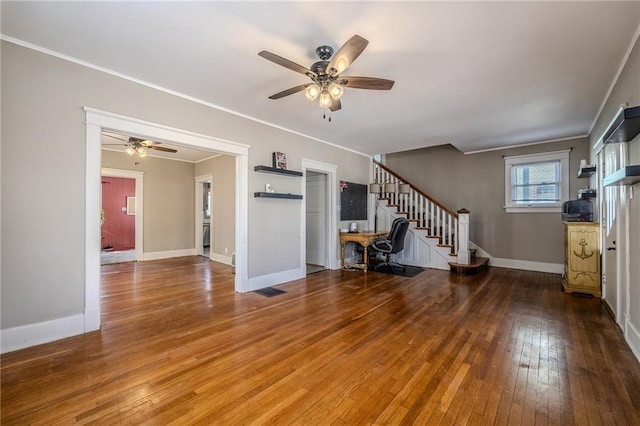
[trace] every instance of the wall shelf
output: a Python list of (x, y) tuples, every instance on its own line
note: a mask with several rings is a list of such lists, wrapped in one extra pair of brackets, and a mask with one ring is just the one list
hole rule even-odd
[(603, 144), (628, 142), (634, 139), (640, 132), (640, 106), (628, 108), (622, 109), (611, 124), (603, 137)]
[(258, 172), (291, 176), (302, 177), (304, 173), (297, 171), (284, 169), (280, 169), (268, 166), (260, 165), (254, 166), (254, 171)]
[(577, 177), (580, 178), (586, 178), (590, 177), (594, 174), (596, 170), (596, 166), (590, 166), (582, 168), (579, 169)]
[(289, 199), (299, 199), (299, 200), (303, 199), (303, 196), (298, 194), (293, 194), (289, 193), (287, 194), (281, 193), (259, 192), (255, 192), (253, 197), (260, 198), (266, 198)]
[(606, 177), (603, 181), (603, 186), (619, 186), (632, 185), (636, 183), (640, 182), (640, 165), (635, 165), (631, 166), (624, 167)]

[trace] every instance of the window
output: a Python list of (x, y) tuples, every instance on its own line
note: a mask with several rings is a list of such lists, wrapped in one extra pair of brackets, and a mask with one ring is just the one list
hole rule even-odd
[(568, 199), (569, 187), (568, 176), (569, 150), (539, 154), (534, 154), (518, 156), (505, 157), (505, 208), (507, 213), (526, 212), (561, 212), (561, 204)]

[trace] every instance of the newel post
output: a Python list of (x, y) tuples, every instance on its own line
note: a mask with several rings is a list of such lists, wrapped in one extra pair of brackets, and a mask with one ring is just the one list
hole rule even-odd
[(464, 208), (457, 211), (458, 215), (458, 242), (457, 263), (466, 265), (470, 264), (469, 235), (469, 221), (470, 211)]

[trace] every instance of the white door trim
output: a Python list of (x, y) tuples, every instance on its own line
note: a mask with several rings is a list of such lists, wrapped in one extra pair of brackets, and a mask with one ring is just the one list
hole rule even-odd
[(101, 168), (101, 176), (135, 179), (135, 194), (136, 198), (135, 203), (135, 261), (143, 261), (143, 203), (144, 199), (143, 194), (143, 182), (144, 172), (119, 169), (105, 168)]
[(100, 229), (101, 135), (102, 129), (126, 133), (134, 136), (171, 141), (177, 144), (236, 156), (235, 221), (236, 225), (235, 234), (236, 261), (235, 270), (235, 290), (239, 292), (248, 291), (248, 187), (248, 162), (249, 146), (247, 145), (199, 134), (88, 107), (84, 107), (86, 130), (85, 197), (85, 308), (84, 316), (85, 332), (100, 329)]
[[(203, 244), (203, 231), (204, 219), (202, 211), (203, 189), (203, 183), (212, 182), (213, 178), (212, 174), (204, 175), (195, 177), (195, 223), (195, 230), (194, 243), (196, 255), (204, 255)], [(209, 241), (211, 241), (211, 223), (209, 229)], [(211, 250), (208, 257), (211, 258)]]
[(331, 269), (339, 269), (339, 260), (337, 256), (337, 236), (338, 232), (337, 211), (338, 207), (337, 200), (337, 166), (330, 164), (307, 159), (302, 159), (302, 171), (305, 175), (305, 179), (301, 179), (301, 192), (303, 196), (303, 202), (301, 203), (300, 260), (300, 264), (303, 271), (305, 270), (306, 258), (306, 171), (312, 171), (327, 174), (327, 207), (326, 211), (328, 227), (325, 231), (326, 251), (327, 259), (326, 268)]
[[(305, 234), (307, 251), (305, 261), (312, 264), (319, 265), (326, 268), (329, 261), (326, 248), (327, 243), (326, 238), (328, 200), (326, 187), (327, 185), (327, 175), (318, 173), (311, 176), (307, 172), (306, 177), (306, 187), (307, 191), (304, 198), (305, 202), (305, 210), (306, 230)], [(321, 216), (314, 216), (320, 219), (313, 224), (309, 224), (309, 219), (311, 195), (309, 189), (315, 187), (314, 193), (318, 195), (319, 200), (319, 204), (318, 210), (313, 212)], [(309, 236), (309, 225), (314, 229), (318, 229), (318, 224), (321, 229), (316, 241), (310, 241)], [(317, 249), (309, 253), (309, 243)]]

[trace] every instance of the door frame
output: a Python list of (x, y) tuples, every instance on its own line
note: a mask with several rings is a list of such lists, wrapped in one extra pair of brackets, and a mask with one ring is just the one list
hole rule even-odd
[[(609, 311), (614, 317), (614, 321), (620, 325), (625, 336), (627, 335), (626, 325), (629, 314), (630, 286), (630, 265), (629, 250), (630, 242), (628, 232), (630, 211), (626, 186), (613, 186), (605, 187), (603, 183), (605, 177), (628, 164), (628, 143), (624, 143), (601, 145), (595, 154), (598, 161), (598, 192), (600, 196), (600, 222), (602, 255), (601, 268), (603, 276), (602, 283), (602, 298)], [(614, 252), (610, 251), (607, 239), (610, 226), (612, 219), (616, 223), (613, 237), (616, 243)], [(615, 289), (615, 300), (608, 298), (611, 289)], [(613, 211), (614, 217), (610, 217)], [(613, 300), (614, 306), (610, 305)]]
[(143, 184), (144, 172), (121, 169), (106, 168), (102, 167), (101, 170), (101, 176), (134, 179), (135, 181), (135, 235), (134, 240), (135, 250), (135, 261), (143, 261), (143, 217), (143, 203), (144, 199), (143, 194)]
[[(204, 175), (195, 177), (195, 228), (194, 243), (196, 255), (204, 255), (203, 244), (203, 232), (204, 218), (202, 212), (202, 202), (204, 193), (203, 190), (203, 183), (210, 182), (213, 186), (213, 175), (211, 174)], [(210, 217), (209, 236), (209, 241), (211, 241), (212, 233), (211, 219)], [(210, 247), (208, 259), (211, 259), (211, 249)]]
[(338, 225), (337, 218), (337, 166), (331, 164), (303, 158), (301, 162), (301, 167), (304, 174), (305, 178), (301, 180), (301, 193), (303, 196), (303, 201), (301, 205), (300, 255), (300, 266), (304, 277), (306, 273), (306, 177), (307, 171), (311, 171), (326, 174), (326, 212), (328, 225), (325, 231), (326, 268), (334, 270), (339, 268), (337, 244)]
[(100, 298), (100, 259), (101, 157), (101, 134), (103, 129), (153, 139), (168, 141), (176, 144), (235, 156), (236, 161), (235, 174), (236, 178), (235, 193), (235, 245), (236, 251), (235, 274), (235, 292), (249, 292), (248, 283), (248, 165), (249, 145), (238, 143), (138, 119), (84, 106), (86, 138), (85, 164), (85, 295), (84, 332), (99, 330), (101, 321)]
[[(308, 189), (310, 182), (316, 182), (324, 186), (320, 195), (322, 206), (324, 213), (322, 227), (324, 231), (318, 238), (323, 240), (321, 246), (323, 251), (319, 257), (322, 258), (321, 262), (323, 267), (326, 269), (329, 263), (329, 259), (326, 247), (327, 245), (326, 235), (327, 221), (327, 211), (329, 207), (327, 192), (327, 181), (328, 175), (324, 173), (313, 172), (316, 173), (312, 178), (308, 173), (305, 173), (306, 188)], [(308, 213), (309, 209), (308, 208), (309, 195), (307, 191), (304, 198), (305, 202), (305, 221), (307, 220)], [(305, 249), (307, 247), (308, 235), (307, 222), (305, 222)], [(305, 262), (308, 263), (308, 252), (306, 252)]]

